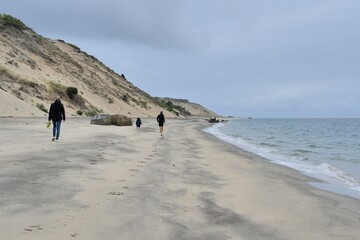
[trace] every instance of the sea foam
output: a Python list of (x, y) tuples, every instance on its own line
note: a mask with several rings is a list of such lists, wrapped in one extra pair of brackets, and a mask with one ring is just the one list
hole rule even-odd
[[(337, 125), (340, 129), (342, 124), (347, 124), (342, 121), (336, 123), (337, 120), (326, 121), (313, 119), (303, 122), (296, 119), (285, 119), (280, 121), (279, 119), (246, 120), (242, 120), (234, 120), (227, 123), (220, 123), (206, 129), (204, 131), (209, 133), (224, 141), (234, 145), (246, 151), (253, 153), (271, 161), (271, 162), (295, 169), (306, 175), (311, 176), (325, 181), (330, 185), (326, 189), (360, 198), (360, 162), (352, 160), (358, 156), (356, 152), (350, 153), (344, 146), (348, 146), (343, 144), (347, 134), (343, 132), (344, 135), (335, 140), (328, 123)], [(312, 131), (312, 127), (319, 132), (326, 132), (326, 136), (316, 136), (316, 131)], [(339, 128), (335, 130), (339, 133)], [(334, 188), (329, 187), (333, 184)]]

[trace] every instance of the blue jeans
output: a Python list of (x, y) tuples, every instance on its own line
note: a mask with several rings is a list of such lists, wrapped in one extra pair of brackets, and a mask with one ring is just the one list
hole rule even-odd
[(58, 140), (60, 133), (61, 122), (63, 121), (59, 120), (61, 121), (54, 121), (53, 119), (53, 137), (56, 137), (56, 140)]

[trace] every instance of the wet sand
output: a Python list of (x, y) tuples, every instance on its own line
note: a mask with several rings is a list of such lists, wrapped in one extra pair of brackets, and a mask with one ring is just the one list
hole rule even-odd
[(257, 239), (284, 239), (288, 240), (331, 239), (354, 240), (360, 237), (360, 200), (310, 187), (309, 182), (315, 180), (300, 174), (293, 170), (270, 163), (263, 159), (222, 142), (200, 130), (209, 124), (200, 119), (180, 120), (167, 119), (164, 136), (160, 136), (155, 119), (144, 119), (140, 133), (134, 127), (98, 126), (89, 124), (89, 118), (70, 118), (63, 124), (59, 142), (51, 142), (51, 129), (46, 129), (46, 118), (0, 118), (0, 217), (1, 239), (88, 239), (157, 239)]

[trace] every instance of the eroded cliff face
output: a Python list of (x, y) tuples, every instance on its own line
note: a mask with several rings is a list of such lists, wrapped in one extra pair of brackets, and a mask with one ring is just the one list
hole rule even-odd
[[(39, 35), (16, 18), (6, 15), (0, 15), (0, 97), (8, 107), (2, 107), (0, 116), (10, 115), (21, 116), (33, 115), (37, 116), (44, 115), (50, 104), (56, 96), (60, 96), (69, 114), (74, 115), (84, 114), (89, 115), (97, 113), (122, 114), (130, 117), (141, 116), (155, 116), (162, 110), (168, 117), (185, 116), (180, 112), (168, 111), (161, 106), (157, 100), (128, 81), (124, 75), (115, 72), (94, 57), (81, 50), (80, 48), (62, 40), (52, 40)], [(9, 95), (13, 96), (22, 101), (14, 101)], [(24, 105), (28, 105), (29, 109), (24, 110)], [(22, 102), (21, 106), (17, 106), (17, 102)]]

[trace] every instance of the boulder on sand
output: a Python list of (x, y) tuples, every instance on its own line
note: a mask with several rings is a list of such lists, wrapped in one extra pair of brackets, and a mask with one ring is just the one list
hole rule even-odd
[(100, 115), (95, 115), (91, 120), (91, 124), (102, 125), (107, 125), (126, 126), (132, 126), (132, 119), (123, 115), (116, 115), (102, 114)]

